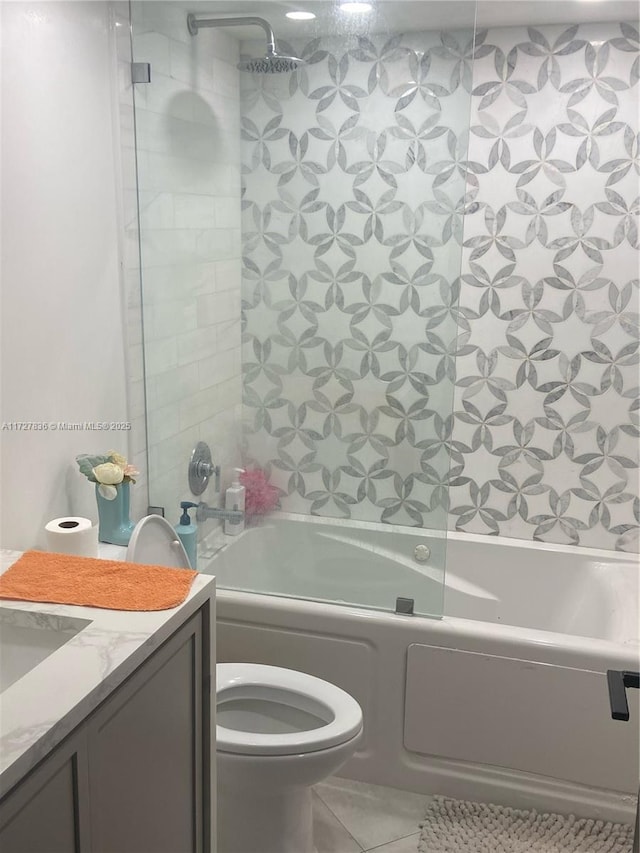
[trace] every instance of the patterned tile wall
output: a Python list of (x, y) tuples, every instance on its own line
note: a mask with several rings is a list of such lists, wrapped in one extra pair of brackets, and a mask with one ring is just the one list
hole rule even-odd
[(635, 26), (618, 24), (498, 29), (478, 33), (474, 48), (470, 32), (416, 34), (294, 46), (310, 63), (295, 74), (262, 78), (243, 75), (244, 402), (246, 454), (269, 469), (286, 510), (428, 526), (450, 526), (463, 530), (627, 550), (638, 548), (638, 34)]
[(607, 24), (603, 25), (500, 29), (481, 33), (476, 43), (460, 310), (450, 513), (457, 529), (607, 548), (638, 550), (638, 374), (639, 47), (637, 25)]

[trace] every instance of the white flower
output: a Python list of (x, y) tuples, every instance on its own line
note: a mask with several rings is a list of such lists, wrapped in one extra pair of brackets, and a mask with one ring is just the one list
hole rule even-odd
[(123, 468), (113, 463), (107, 462), (99, 465), (93, 468), (92, 472), (99, 484), (114, 485), (122, 482), (124, 474)]

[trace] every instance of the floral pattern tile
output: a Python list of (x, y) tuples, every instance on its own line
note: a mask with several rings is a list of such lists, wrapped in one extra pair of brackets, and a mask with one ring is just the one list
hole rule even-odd
[(242, 105), (243, 216), (244, 438), (247, 454), (269, 470), (285, 510), (421, 526), (451, 526), (460, 530), (638, 551), (638, 380), (639, 44), (637, 27), (629, 23), (496, 29), (473, 34), (465, 31), (321, 40), (286, 46), (309, 62), (292, 75), (243, 76)]

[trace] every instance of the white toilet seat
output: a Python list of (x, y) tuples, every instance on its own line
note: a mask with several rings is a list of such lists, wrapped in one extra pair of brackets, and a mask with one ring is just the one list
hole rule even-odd
[(233, 699), (261, 699), (273, 701), (319, 718), (319, 726), (305, 730), (283, 733), (265, 733), (231, 729), (218, 724), (216, 728), (217, 751), (244, 755), (291, 755), (322, 750), (344, 743), (360, 734), (362, 727), (362, 714), (359, 704), (346, 692), (334, 685), (307, 674), (279, 667), (247, 663), (223, 663), (217, 665), (217, 704), (221, 705)]
[(133, 531), (127, 549), (125, 560), (131, 562), (179, 568), (192, 568), (183, 545), (174, 529), (164, 517), (157, 515), (149, 515), (139, 521)]

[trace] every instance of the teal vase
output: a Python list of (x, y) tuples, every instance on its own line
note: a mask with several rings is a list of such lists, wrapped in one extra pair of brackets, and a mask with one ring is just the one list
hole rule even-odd
[(129, 517), (130, 503), (129, 482), (116, 485), (117, 495), (113, 500), (107, 500), (99, 492), (96, 483), (96, 496), (99, 520), (99, 530), (98, 537), (100, 542), (124, 546), (128, 545), (130, 538), (135, 526)]

